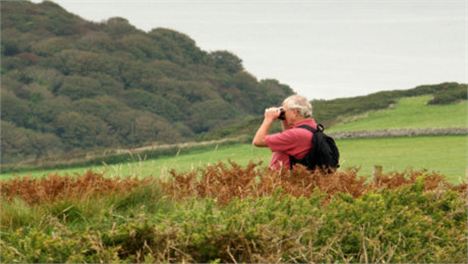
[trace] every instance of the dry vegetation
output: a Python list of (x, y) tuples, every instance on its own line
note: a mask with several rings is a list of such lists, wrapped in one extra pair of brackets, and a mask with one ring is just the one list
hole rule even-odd
[(418, 263), (422, 262), (459, 263), (466, 261), (466, 236), (468, 212), (466, 206), (467, 184), (451, 185), (441, 175), (423, 171), (383, 174), (376, 171), (374, 179), (368, 181), (358, 175), (356, 170), (340, 171), (327, 175), (309, 172), (302, 167), (292, 171), (273, 172), (254, 163), (244, 167), (232, 162), (228, 164), (220, 163), (187, 173), (172, 172), (172, 178), (163, 181), (155, 178), (110, 178), (91, 172), (81, 175), (60, 177), (54, 174), (42, 179), (19, 178), (0, 182), (1, 201), (0, 229), (2, 237), (0, 241), (0, 263), (47, 263), (176, 262), (206, 263), (211, 262), (302, 262), (356, 262), (363, 263), (396, 262)]
[(466, 194), (467, 190), (467, 183), (454, 185), (447, 182), (442, 175), (433, 172), (419, 171), (394, 172), (386, 174), (376, 173), (371, 181), (366, 181), (366, 178), (358, 176), (358, 170), (337, 171), (331, 174), (323, 174), (319, 172), (311, 172), (304, 168), (299, 166), (294, 170), (272, 171), (263, 167), (259, 167), (260, 163), (249, 163), (245, 168), (233, 162), (228, 164), (220, 163), (189, 172), (179, 173), (174, 170), (170, 171), (172, 176), (169, 180), (161, 180), (149, 177), (141, 179), (137, 178), (107, 178), (101, 174), (90, 171), (80, 176), (61, 176), (53, 174), (41, 179), (32, 179), (28, 177), (18, 178), (0, 182), (0, 192), (3, 197), (9, 200), (15, 197), (19, 197), (29, 204), (35, 204), (45, 202), (51, 202), (65, 198), (82, 199), (114, 193), (129, 192), (133, 188), (152, 184), (160, 186), (165, 195), (177, 199), (198, 197), (203, 198), (212, 198), (221, 204), (226, 204), (234, 198), (258, 197), (271, 195), (280, 188), (285, 195), (309, 197), (316, 190), (326, 193), (329, 198), (338, 193), (346, 193), (357, 198), (368, 192), (383, 189), (394, 189), (401, 186), (414, 184), (419, 177), (424, 177), (424, 191), (435, 190), (441, 186)]
[(61, 176), (54, 174), (48, 175), (47, 177), (39, 179), (32, 179), (28, 177), (18, 178), (0, 182), (0, 192), (3, 197), (10, 201), (14, 198), (20, 198), (30, 205), (57, 201), (57, 200), (69, 198), (74, 199), (86, 199), (101, 195), (107, 195), (111, 193), (117, 193), (131, 191), (132, 188), (146, 184), (152, 180), (148, 178), (141, 180), (133, 178), (107, 178), (102, 175), (90, 171), (80, 176)]

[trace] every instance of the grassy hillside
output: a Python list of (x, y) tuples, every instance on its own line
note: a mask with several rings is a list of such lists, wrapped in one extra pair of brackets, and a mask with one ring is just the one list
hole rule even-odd
[(460, 101), (466, 101), (468, 97), (468, 88), (467, 84), (449, 83), (441, 83), (432, 85), (422, 85), (411, 89), (405, 90), (383, 91), (363, 96), (347, 98), (339, 98), (331, 100), (313, 100), (312, 103), (314, 107), (314, 115), (317, 120), (329, 126), (336, 123), (339, 123), (339, 119), (344, 116), (359, 115), (372, 111), (385, 109), (396, 103), (400, 98), (426, 95), (430, 95), (434, 97), (428, 103), (432, 105), (446, 105), (456, 103)]
[[(450, 182), (460, 182), (466, 178), (466, 166), (468, 158), (467, 150), (468, 136), (449, 136), (445, 137), (419, 137), (397, 138), (365, 139), (355, 139), (337, 140), (341, 153), (341, 161), (342, 169), (353, 167), (360, 167), (359, 175), (371, 176), (374, 165), (382, 165), (385, 172), (394, 171), (401, 171), (409, 168), (418, 169), (426, 169), (430, 171), (437, 171), (446, 176)], [(97, 172), (101, 172), (110, 177), (119, 176), (133, 176), (142, 177), (146, 176), (167, 177), (171, 169), (178, 171), (188, 171), (221, 161), (225, 162), (231, 160), (245, 166), (250, 160), (257, 162), (264, 161), (264, 165), (268, 164), (271, 152), (267, 149), (243, 145), (223, 146), (216, 149), (151, 160), (143, 160), (138, 162), (101, 166), (96, 166), (58, 170), (44, 170), (28, 172), (22, 172), (18, 174), (11, 173), (1, 174), (1, 179), (7, 179), (17, 175), (29, 175), (35, 177), (39, 177), (49, 173), (70, 174), (76, 173), (82, 174), (87, 170), (91, 169)]]
[[(443, 83), (431, 85), (423, 85), (407, 90), (384, 91), (362, 96), (346, 98), (340, 98), (329, 100), (312, 100), (314, 118), (328, 128), (333, 129), (327, 131), (346, 131), (354, 128), (347, 125), (341, 130), (342, 123), (364, 118), (377, 112), (376, 120), (383, 118), (379, 127), (387, 128), (393, 125), (408, 128), (426, 128), (428, 123), (432, 122), (431, 115), (440, 122), (441, 126), (458, 127), (466, 127), (466, 121), (467, 112), (466, 107), (468, 86), (464, 84), (452, 83)], [(255, 117), (250, 117), (240, 121), (231, 123), (203, 135), (201, 139), (213, 139), (242, 134), (251, 135), (261, 123), (263, 116), (259, 115)], [(363, 125), (360, 129), (374, 129), (375, 124)], [(399, 108), (397, 112), (387, 110)], [(422, 99), (412, 100), (413, 97)]]
[(358, 116), (344, 116), (338, 119), (340, 122), (330, 128), (328, 131), (333, 132), (349, 131), (368, 130), (394, 129), (403, 128), (455, 128), (468, 127), (467, 119), (468, 107), (467, 101), (463, 101), (456, 103), (444, 105), (439, 105), (427, 104), (434, 97), (430, 95), (424, 95), (426, 96), (406, 97), (399, 100), (391, 107), (387, 109), (369, 112)]
[[(244, 69), (241, 58), (227, 51), (206, 52), (200, 49), (190, 37), (172, 30), (160, 28), (145, 32), (136, 28), (123, 18), (111, 18), (100, 23), (92, 23), (68, 12), (55, 3), (47, 1), (36, 4), (25, 1), (6, 1), (0, 6), (2, 15), (1, 50), (1, 115), (0, 160), (3, 165), (16, 165), (20, 163), (36, 166), (46, 159), (68, 160), (76, 154), (87, 157), (89, 153), (119, 148), (131, 148), (152, 144), (174, 143), (246, 135), (251, 136), (260, 124), (264, 107), (278, 105), (282, 99), (293, 92), (290, 87), (275, 80), (258, 80)], [(327, 125), (335, 125), (335, 131), (400, 127), (421, 128), (430, 127), (435, 120), (440, 127), (460, 126), (466, 113), (466, 101), (467, 85), (450, 82), (440, 84), (424, 85), (407, 90), (388, 91), (362, 96), (329, 100), (313, 100), (314, 115), (318, 121)], [(419, 102), (396, 101), (401, 98), (422, 95), (432, 98), (427, 106)], [(341, 118), (369, 113), (367, 117), (341, 125)], [(198, 164), (207, 162), (202, 158), (194, 157)], [(252, 157), (245, 154), (246, 161)], [(386, 109), (393, 104), (394, 109)], [(374, 113), (368, 111), (381, 110)]]

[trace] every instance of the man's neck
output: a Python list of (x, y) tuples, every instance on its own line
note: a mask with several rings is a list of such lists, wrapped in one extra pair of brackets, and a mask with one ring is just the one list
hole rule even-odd
[(289, 127), (294, 127), (299, 123), (309, 118), (300, 118), (298, 119), (297, 119), (293, 121), (291, 126)]

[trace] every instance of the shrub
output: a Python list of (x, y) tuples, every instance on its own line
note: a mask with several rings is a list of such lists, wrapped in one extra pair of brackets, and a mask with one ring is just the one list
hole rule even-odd
[(448, 104), (468, 99), (468, 86), (466, 85), (460, 84), (462, 85), (448, 85), (439, 91), (436, 92), (433, 99), (429, 101), (429, 104)]
[(17, 179), (0, 182), (2, 201), (2, 215), (0, 250), (0, 261), (5, 262), (364, 262), (442, 262), (463, 263), (468, 249), (466, 242), (468, 212), (465, 205), (466, 183), (455, 186), (447, 183), (441, 175), (424, 172), (409, 172), (380, 175), (368, 183), (358, 176), (356, 171), (339, 172), (328, 176), (311, 173), (302, 168), (278, 173), (259, 168), (253, 162), (244, 168), (232, 163), (213, 165), (199, 171), (181, 174), (172, 171), (173, 178), (165, 181), (154, 179), (108, 179), (90, 172), (77, 178), (51, 176), (41, 180)]

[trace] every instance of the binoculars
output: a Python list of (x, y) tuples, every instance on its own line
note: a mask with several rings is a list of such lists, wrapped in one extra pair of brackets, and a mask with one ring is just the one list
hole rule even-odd
[(280, 116), (279, 114), (278, 119), (283, 120), (285, 120), (285, 111), (281, 106), (280, 108)]

